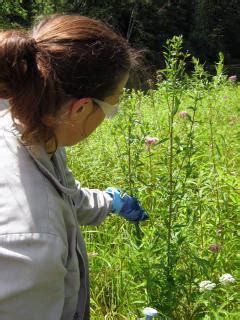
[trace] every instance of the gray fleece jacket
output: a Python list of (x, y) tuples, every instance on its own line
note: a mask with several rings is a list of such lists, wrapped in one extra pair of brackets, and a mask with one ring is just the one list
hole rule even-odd
[(0, 261), (0, 320), (7, 320), (89, 320), (89, 293), (88, 264), (85, 244), (78, 225), (97, 225), (101, 223), (111, 210), (112, 200), (108, 194), (100, 190), (81, 188), (79, 183), (75, 181), (71, 172), (66, 166), (66, 157), (64, 148), (59, 148), (51, 159), (44, 149), (38, 146), (26, 147), (19, 142), (19, 132), (8, 114), (0, 119)]

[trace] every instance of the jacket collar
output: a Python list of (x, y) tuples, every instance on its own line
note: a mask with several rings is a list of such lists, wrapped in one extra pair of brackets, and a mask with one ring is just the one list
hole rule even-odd
[[(10, 150), (17, 156), (18, 150), (20, 148), (24, 149), (31, 157), (39, 169), (50, 182), (53, 183), (56, 188), (61, 192), (66, 194), (70, 196), (76, 193), (76, 188), (70, 188), (66, 185), (59, 181), (59, 178), (57, 177), (56, 170), (54, 163), (58, 165), (58, 168), (62, 168), (64, 166), (57, 163), (62, 160), (58, 158), (61, 158), (58, 156), (61, 148), (58, 148), (54, 156), (54, 160), (53, 162), (43, 146), (39, 145), (26, 146), (22, 145), (20, 141), (21, 131), (16, 124), (12, 120), (10, 112), (7, 112), (1, 120), (3, 120), (3, 132), (5, 140)], [(64, 176), (65, 175), (64, 171), (59, 173)]]

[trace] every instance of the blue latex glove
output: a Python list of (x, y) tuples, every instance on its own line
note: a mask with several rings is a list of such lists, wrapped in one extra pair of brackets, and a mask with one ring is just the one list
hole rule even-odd
[(113, 199), (112, 206), (112, 211), (113, 213), (117, 213), (122, 216), (127, 220), (134, 222), (137, 222), (145, 220), (149, 218), (147, 213), (145, 211), (141, 206), (138, 200), (134, 197), (129, 196), (125, 193), (123, 194), (121, 190), (114, 188), (110, 187), (105, 190)]

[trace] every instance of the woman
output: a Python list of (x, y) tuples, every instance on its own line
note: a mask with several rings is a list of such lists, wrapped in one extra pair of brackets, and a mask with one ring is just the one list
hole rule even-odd
[(0, 192), (0, 320), (52, 320), (89, 319), (89, 292), (87, 256), (84, 242), (79, 229), (79, 225), (96, 225), (101, 223), (110, 212), (117, 213), (131, 221), (136, 222), (146, 219), (147, 215), (136, 200), (128, 195), (122, 196), (119, 190), (110, 187), (105, 191), (81, 188), (67, 168), (64, 147), (76, 144), (93, 132), (105, 118), (115, 115), (120, 94), (127, 81), (129, 72), (134, 62), (134, 57), (125, 40), (99, 21), (76, 15), (55, 15), (41, 19), (31, 32), (7, 31), (0, 33), (0, 98), (9, 100), (9, 113), (1, 117), (0, 142), (1, 161)]

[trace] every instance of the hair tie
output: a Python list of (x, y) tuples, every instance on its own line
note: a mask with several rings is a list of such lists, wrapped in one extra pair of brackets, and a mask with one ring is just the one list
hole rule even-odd
[(31, 49), (33, 54), (36, 54), (38, 50), (38, 45), (36, 40), (34, 39), (36, 38), (30, 38), (28, 39), (29, 49)]

